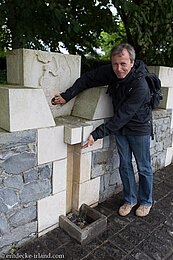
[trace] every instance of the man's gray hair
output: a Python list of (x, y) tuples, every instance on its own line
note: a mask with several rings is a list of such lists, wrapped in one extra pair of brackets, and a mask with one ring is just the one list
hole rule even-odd
[(111, 60), (114, 55), (119, 55), (121, 56), (123, 49), (126, 49), (129, 53), (131, 62), (135, 60), (135, 55), (136, 57), (135, 52), (135, 51), (133, 47), (133, 46), (127, 43), (123, 44), (119, 44), (115, 46), (111, 49), (110, 58)]

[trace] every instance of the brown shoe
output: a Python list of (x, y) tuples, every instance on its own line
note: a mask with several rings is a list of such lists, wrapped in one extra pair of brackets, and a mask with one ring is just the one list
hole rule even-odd
[(119, 209), (119, 213), (121, 216), (125, 216), (129, 214), (130, 213), (132, 209), (136, 204), (133, 205), (126, 204), (122, 205)]
[(138, 209), (136, 211), (136, 215), (142, 217), (147, 216), (149, 214), (151, 207), (152, 206), (148, 206), (140, 205)]

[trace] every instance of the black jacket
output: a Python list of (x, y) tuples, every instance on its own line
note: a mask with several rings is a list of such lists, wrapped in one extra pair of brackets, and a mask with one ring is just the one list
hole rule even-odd
[[(103, 124), (98, 127), (91, 133), (95, 141), (96, 140), (110, 134), (115, 134), (118, 130), (124, 135), (149, 135), (151, 132), (151, 114), (152, 112), (150, 106), (148, 105), (150, 100), (150, 91), (147, 83), (144, 77), (142, 77), (145, 71), (145, 65), (141, 60), (136, 60), (134, 66), (128, 74), (124, 79), (118, 79), (115, 74), (112, 68), (111, 64), (102, 66), (95, 70), (86, 73), (76, 80), (72, 87), (68, 89), (60, 95), (68, 102), (70, 100), (82, 91), (88, 88), (99, 86), (103, 86), (108, 85), (108, 93), (112, 96), (112, 100), (114, 111), (114, 116), (107, 122)], [(117, 105), (124, 96), (125, 95), (126, 97), (118, 109), (116, 109)], [(131, 88), (132, 86), (132, 89), (127, 96), (125, 91)]]

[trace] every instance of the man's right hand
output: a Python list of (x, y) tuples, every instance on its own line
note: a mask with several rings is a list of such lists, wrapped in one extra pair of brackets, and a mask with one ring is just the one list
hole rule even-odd
[(51, 101), (52, 105), (55, 105), (60, 104), (62, 107), (65, 103), (66, 105), (66, 100), (62, 98), (63, 97), (59, 94), (56, 94), (54, 98), (53, 97)]

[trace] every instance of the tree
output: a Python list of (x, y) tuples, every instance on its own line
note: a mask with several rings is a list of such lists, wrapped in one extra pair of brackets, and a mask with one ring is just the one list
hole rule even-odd
[(107, 1), (87, 0), (89, 1), (82, 0), (78, 1), (74, 0), (36, 0), (38, 1), (32, 0), (27, 1), (25, 0), (0, 0), (0, 25), (5, 27), (8, 33), (8, 37), (4, 43), (7, 48), (24, 48), (44, 49), (48, 48), (52, 51), (60, 51), (60, 42), (71, 54), (82, 54), (87, 52), (93, 52), (93, 46), (97, 46), (97, 38), (102, 30), (105, 29), (109, 31), (113, 24), (111, 13), (106, 6)]
[[(86, 60), (86, 56), (90, 58), (89, 64), (92, 56), (96, 60), (107, 60), (109, 49), (114, 45), (125, 41), (130, 43), (134, 46), (138, 58), (142, 59), (149, 65), (166, 65), (173, 66), (173, 0), (155, 0), (151, 1), (147, 0), (112, 0), (111, 2), (117, 10), (117, 15), (113, 17), (109, 8), (110, 4), (110, 0), (53, 0), (0, 0), (0, 51), (5, 47), (10, 48), (29, 48), (45, 50), (46, 48), (52, 51), (60, 51), (61, 45), (67, 49), (71, 54), (80, 54), (83, 58), (84, 63)], [(98, 47), (102, 47), (106, 54), (101, 56), (95, 51)]]
[(137, 53), (138, 58), (142, 58), (145, 62), (153, 65), (156, 64), (169, 65), (173, 66), (173, 62), (171, 58), (173, 54), (172, 48), (173, 46), (173, 0), (161, 1), (163, 0), (155, 0), (151, 1), (147, 0), (112, 0), (112, 2), (117, 9), (118, 13), (121, 18), (125, 28), (127, 37), (127, 41), (134, 46)]
[(118, 20), (115, 25), (116, 27), (115, 31), (111, 33), (109, 33), (102, 31), (99, 38), (99, 44), (98, 44), (104, 52), (106, 54), (101, 54), (101, 60), (109, 60), (110, 58), (110, 51), (112, 48), (114, 46), (118, 44), (127, 42), (126, 32), (124, 26), (122, 22), (118, 22)]

